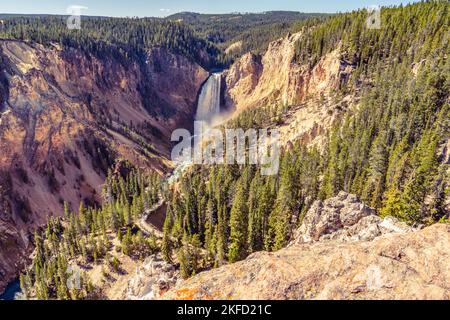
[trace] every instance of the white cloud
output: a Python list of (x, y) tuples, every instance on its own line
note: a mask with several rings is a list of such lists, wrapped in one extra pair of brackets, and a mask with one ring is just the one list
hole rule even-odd
[(163, 12), (167, 13), (171, 11), (171, 9), (164, 8), (160, 8), (162, 9), (158, 9), (162, 12)]

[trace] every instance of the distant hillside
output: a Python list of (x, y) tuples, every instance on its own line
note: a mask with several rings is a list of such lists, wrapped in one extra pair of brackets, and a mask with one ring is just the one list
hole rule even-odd
[(314, 17), (322, 17), (328, 14), (316, 13), (306, 13), (290, 11), (267, 11), (269, 12), (257, 13), (240, 13), (218, 14), (204, 14), (189, 12), (182, 12), (166, 17), (166, 19), (173, 20), (177, 20), (181, 19), (186, 23), (194, 25), (198, 31), (202, 27), (220, 24), (224, 24), (228, 32), (232, 32), (233, 27), (251, 27), (273, 23), (288, 22), (294, 22), (296, 21)]
[(165, 18), (172, 21), (183, 22), (193, 27), (194, 29), (201, 37), (217, 44), (224, 49), (235, 43), (242, 41), (242, 49), (235, 53), (236, 56), (249, 51), (255, 51), (259, 53), (265, 51), (269, 42), (278, 38), (284, 35), (293, 29), (295, 25), (306, 20), (311, 20), (322, 19), (330, 15), (319, 13), (305, 13), (289, 11), (271, 11), (262, 13), (241, 13), (219, 14), (203, 14), (188, 12), (178, 13)]
[(52, 15), (40, 14), (12, 14), (0, 13), (0, 19), (14, 18), (21, 17), (41, 17), (50, 16)]
[(155, 18), (132, 19), (128, 18), (83, 17), (81, 30), (69, 30), (66, 25), (66, 16), (60, 16), (29, 15), (19, 16), (11, 16), (7, 15), (0, 26), (0, 38), (31, 41), (46, 45), (53, 43), (59, 43), (66, 47), (79, 48), (90, 54), (102, 56), (109, 54), (126, 58), (132, 56), (143, 56), (146, 50), (156, 46), (167, 48), (174, 53), (183, 55), (208, 68), (215, 65), (215, 60), (220, 54), (218, 49), (211, 43), (197, 36), (193, 30), (187, 25)]

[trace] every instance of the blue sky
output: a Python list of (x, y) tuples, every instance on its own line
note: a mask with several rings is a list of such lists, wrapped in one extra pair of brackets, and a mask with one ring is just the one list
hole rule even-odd
[(67, 7), (74, 5), (79, 5), (89, 8), (82, 13), (88, 15), (115, 16), (164, 16), (178, 12), (187, 11), (205, 13), (255, 12), (275, 10), (288, 10), (306, 12), (332, 12), (347, 11), (372, 5), (396, 5), (401, 3), (405, 4), (412, 1), (390, 0), (304, 0), (38, 0), (0, 0), (0, 13), (36, 13), (59, 14), (66, 14)]

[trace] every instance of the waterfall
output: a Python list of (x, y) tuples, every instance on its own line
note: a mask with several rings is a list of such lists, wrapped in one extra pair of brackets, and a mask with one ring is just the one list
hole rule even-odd
[(220, 114), (220, 104), (221, 82), (221, 73), (213, 73), (208, 79), (202, 88), (199, 98), (196, 116), (196, 121), (204, 121), (211, 124), (216, 116)]
[[(219, 119), (218, 117), (221, 111), (220, 107), (221, 85), (221, 73), (212, 73), (202, 88), (199, 96), (197, 109), (195, 119), (197, 121), (203, 121), (207, 125), (203, 128), (208, 130), (214, 126), (214, 121)], [(169, 184), (176, 182), (183, 173), (185, 169), (192, 165), (192, 159), (178, 163), (172, 174), (168, 179)], [(195, 137), (194, 135), (190, 137), (191, 143), (195, 144)]]

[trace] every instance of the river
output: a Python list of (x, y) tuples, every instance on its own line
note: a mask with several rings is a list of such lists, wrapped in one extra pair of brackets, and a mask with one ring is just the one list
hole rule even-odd
[(16, 280), (10, 283), (7, 287), (3, 294), (0, 295), (0, 300), (15, 300), (17, 294), (21, 293), (20, 283), (19, 279), (16, 279)]

